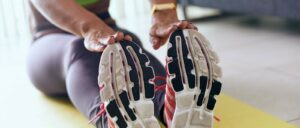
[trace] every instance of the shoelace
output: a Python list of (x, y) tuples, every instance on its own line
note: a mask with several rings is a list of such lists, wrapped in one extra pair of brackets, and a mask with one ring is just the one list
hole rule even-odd
[[(99, 119), (100, 117), (104, 115), (105, 111), (106, 112), (104, 107), (104, 103), (101, 103), (99, 107), (100, 109), (100, 111), (93, 117), (88, 121), (88, 124), (90, 124), (94, 122), (94, 121)], [(100, 85), (99, 87), (100, 91), (104, 88), (104, 85)]]
[[(105, 111), (106, 112), (104, 107), (104, 103), (101, 103), (100, 106), (100, 111), (93, 117), (88, 121), (88, 124), (90, 124), (94, 122), (94, 121), (99, 119), (100, 117), (104, 115)], [(162, 76), (154, 76), (156, 77), (152, 80), (153, 82), (157, 80), (161, 80), (165, 82), (166, 80), (166, 78)], [(161, 90), (165, 90), (166, 85), (165, 84), (160, 86), (155, 86), (155, 91)], [(104, 85), (102, 85), (100, 86), (99, 87), (101, 91), (104, 87)]]
[(153, 80), (152, 79), (153, 82), (159, 80), (163, 81), (164, 84), (165, 82), (165, 84), (161, 85), (157, 86), (159, 85), (155, 85), (155, 89), (154, 87), (155, 91), (164, 90), (165, 90), (166, 86), (166, 81), (166, 77), (162, 76), (155, 76)]
[(94, 121), (99, 119), (100, 117), (104, 115), (105, 111), (106, 112), (104, 107), (104, 103), (101, 103), (100, 106), (100, 110), (94, 117), (89, 120), (88, 124), (90, 124)]
[[(158, 86), (156, 84), (155, 88), (155, 91), (164, 90), (166, 89), (166, 84)], [(160, 76), (155, 76), (155, 79), (154, 77), (153, 81), (160, 80), (167, 82), (166, 81), (166, 77)], [(221, 122), (221, 118), (215, 115), (213, 117), (215, 121), (220, 122)], [(167, 70), (167, 68), (164, 69)]]
[[(94, 121), (99, 119), (100, 117), (104, 115), (105, 111), (106, 112), (104, 107), (104, 103), (101, 103), (100, 106), (100, 111), (92, 118), (88, 121), (88, 124), (90, 124)], [(165, 84), (159, 86), (155, 85), (155, 91), (164, 90), (166, 89), (166, 84)], [(165, 82), (166, 83), (166, 77), (162, 76), (154, 76), (156, 77), (152, 80), (153, 82), (157, 80), (161, 80)], [(218, 122), (222, 121), (221, 120), (220, 118), (214, 115), (213, 117), (215, 121), (216, 120)], [(103, 86), (100, 86), (100, 90), (104, 89), (103, 88)]]

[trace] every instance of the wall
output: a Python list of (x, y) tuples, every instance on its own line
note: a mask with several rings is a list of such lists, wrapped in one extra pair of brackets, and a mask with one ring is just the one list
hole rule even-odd
[(28, 9), (26, 5), (27, 0), (0, 0), (0, 44), (15, 43), (23, 43), (25, 42), (20, 42), (21, 40), (24, 41), (29, 41), (30, 33), (28, 25)]

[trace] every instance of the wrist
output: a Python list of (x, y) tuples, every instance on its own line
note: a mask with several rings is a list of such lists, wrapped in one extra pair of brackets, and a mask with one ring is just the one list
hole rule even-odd
[(156, 12), (156, 16), (158, 14), (164, 14), (166, 13), (171, 14), (175, 14), (176, 16), (176, 3), (172, 2), (168, 2), (170, 3), (156, 3), (152, 5), (151, 14), (154, 16)]

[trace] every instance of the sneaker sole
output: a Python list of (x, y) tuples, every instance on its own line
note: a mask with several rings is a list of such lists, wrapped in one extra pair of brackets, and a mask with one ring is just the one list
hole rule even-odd
[(153, 79), (154, 75), (152, 67), (149, 66), (149, 61), (148, 57), (144, 54), (141, 48), (135, 43), (126, 41), (122, 41), (122, 42), (107, 46), (102, 55), (99, 68), (99, 76), (98, 81), (101, 89), (100, 92), (101, 101), (103, 102), (108, 116), (116, 127), (124, 128), (128, 127), (129, 128), (133, 127), (136, 128), (148, 128), (159, 127), (159, 124), (154, 115), (154, 105), (152, 101), (154, 94), (154, 86), (151, 80)]
[(218, 58), (215, 52), (213, 52), (211, 47), (209, 43), (201, 34), (194, 30), (178, 30), (171, 34), (169, 40), (167, 56), (167, 60), (169, 60), (168, 67), (168, 72), (170, 76), (170, 81), (175, 92), (176, 107), (172, 123), (172, 128), (211, 128), (212, 126), (213, 110), (215, 106), (216, 102), (215, 96), (220, 94), (221, 88), (221, 84), (219, 80), (218, 80), (221, 76), (221, 68), (217, 65), (218, 61)]

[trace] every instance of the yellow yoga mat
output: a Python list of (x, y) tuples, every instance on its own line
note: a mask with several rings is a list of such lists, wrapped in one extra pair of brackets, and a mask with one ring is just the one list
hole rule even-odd
[[(297, 128), (297, 127), (270, 115), (244, 103), (222, 93), (218, 98), (217, 106), (215, 110), (215, 115), (221, 118), (221, 122), (214, 122), (214, 128)], [(72, 106), (71, 107), (70, 102), (66, 102), (65, 100), (55, 100), (47, 98), (46, 103), (51, 106), (47, 108), (52, 108), (50, 113), (47, 114), (48, 119), (52, 118), (48, 124), (53, 124), (55, 121), (57, 125), (62, 126), (65, 128), (93, 128), (93, 126), (87, 124), (87, 120)], [(53, 126), (49, 126), (49, 128), (51, 127)], [(43, 120), (46, 121), (48, 120)], [(40, 123), (42, 122), (37, 122)]]
[[(253, 107), (239, 101), (231, 97), (224, 94), (221, 94), (218, 98), (217, 106), (216, 107), (215, 111), (215, 115), (220, 117), (222, 121), (218, 122), (214, 121), (214, 128), (298, 128), (281, 120), (261, 111)], [(162, 128), (166, 128), (163, 125)]]
[(270, 115), (255, 108), (239, 101), (231, 97), (224, 94), (221, 94), (218, 98), (217, 106), (216, 107), (215, 114), (216, 116), (220, 116), (221, 120), (220, 122), (214, 122), (214, 128), (297, 128), (297, 127)]

